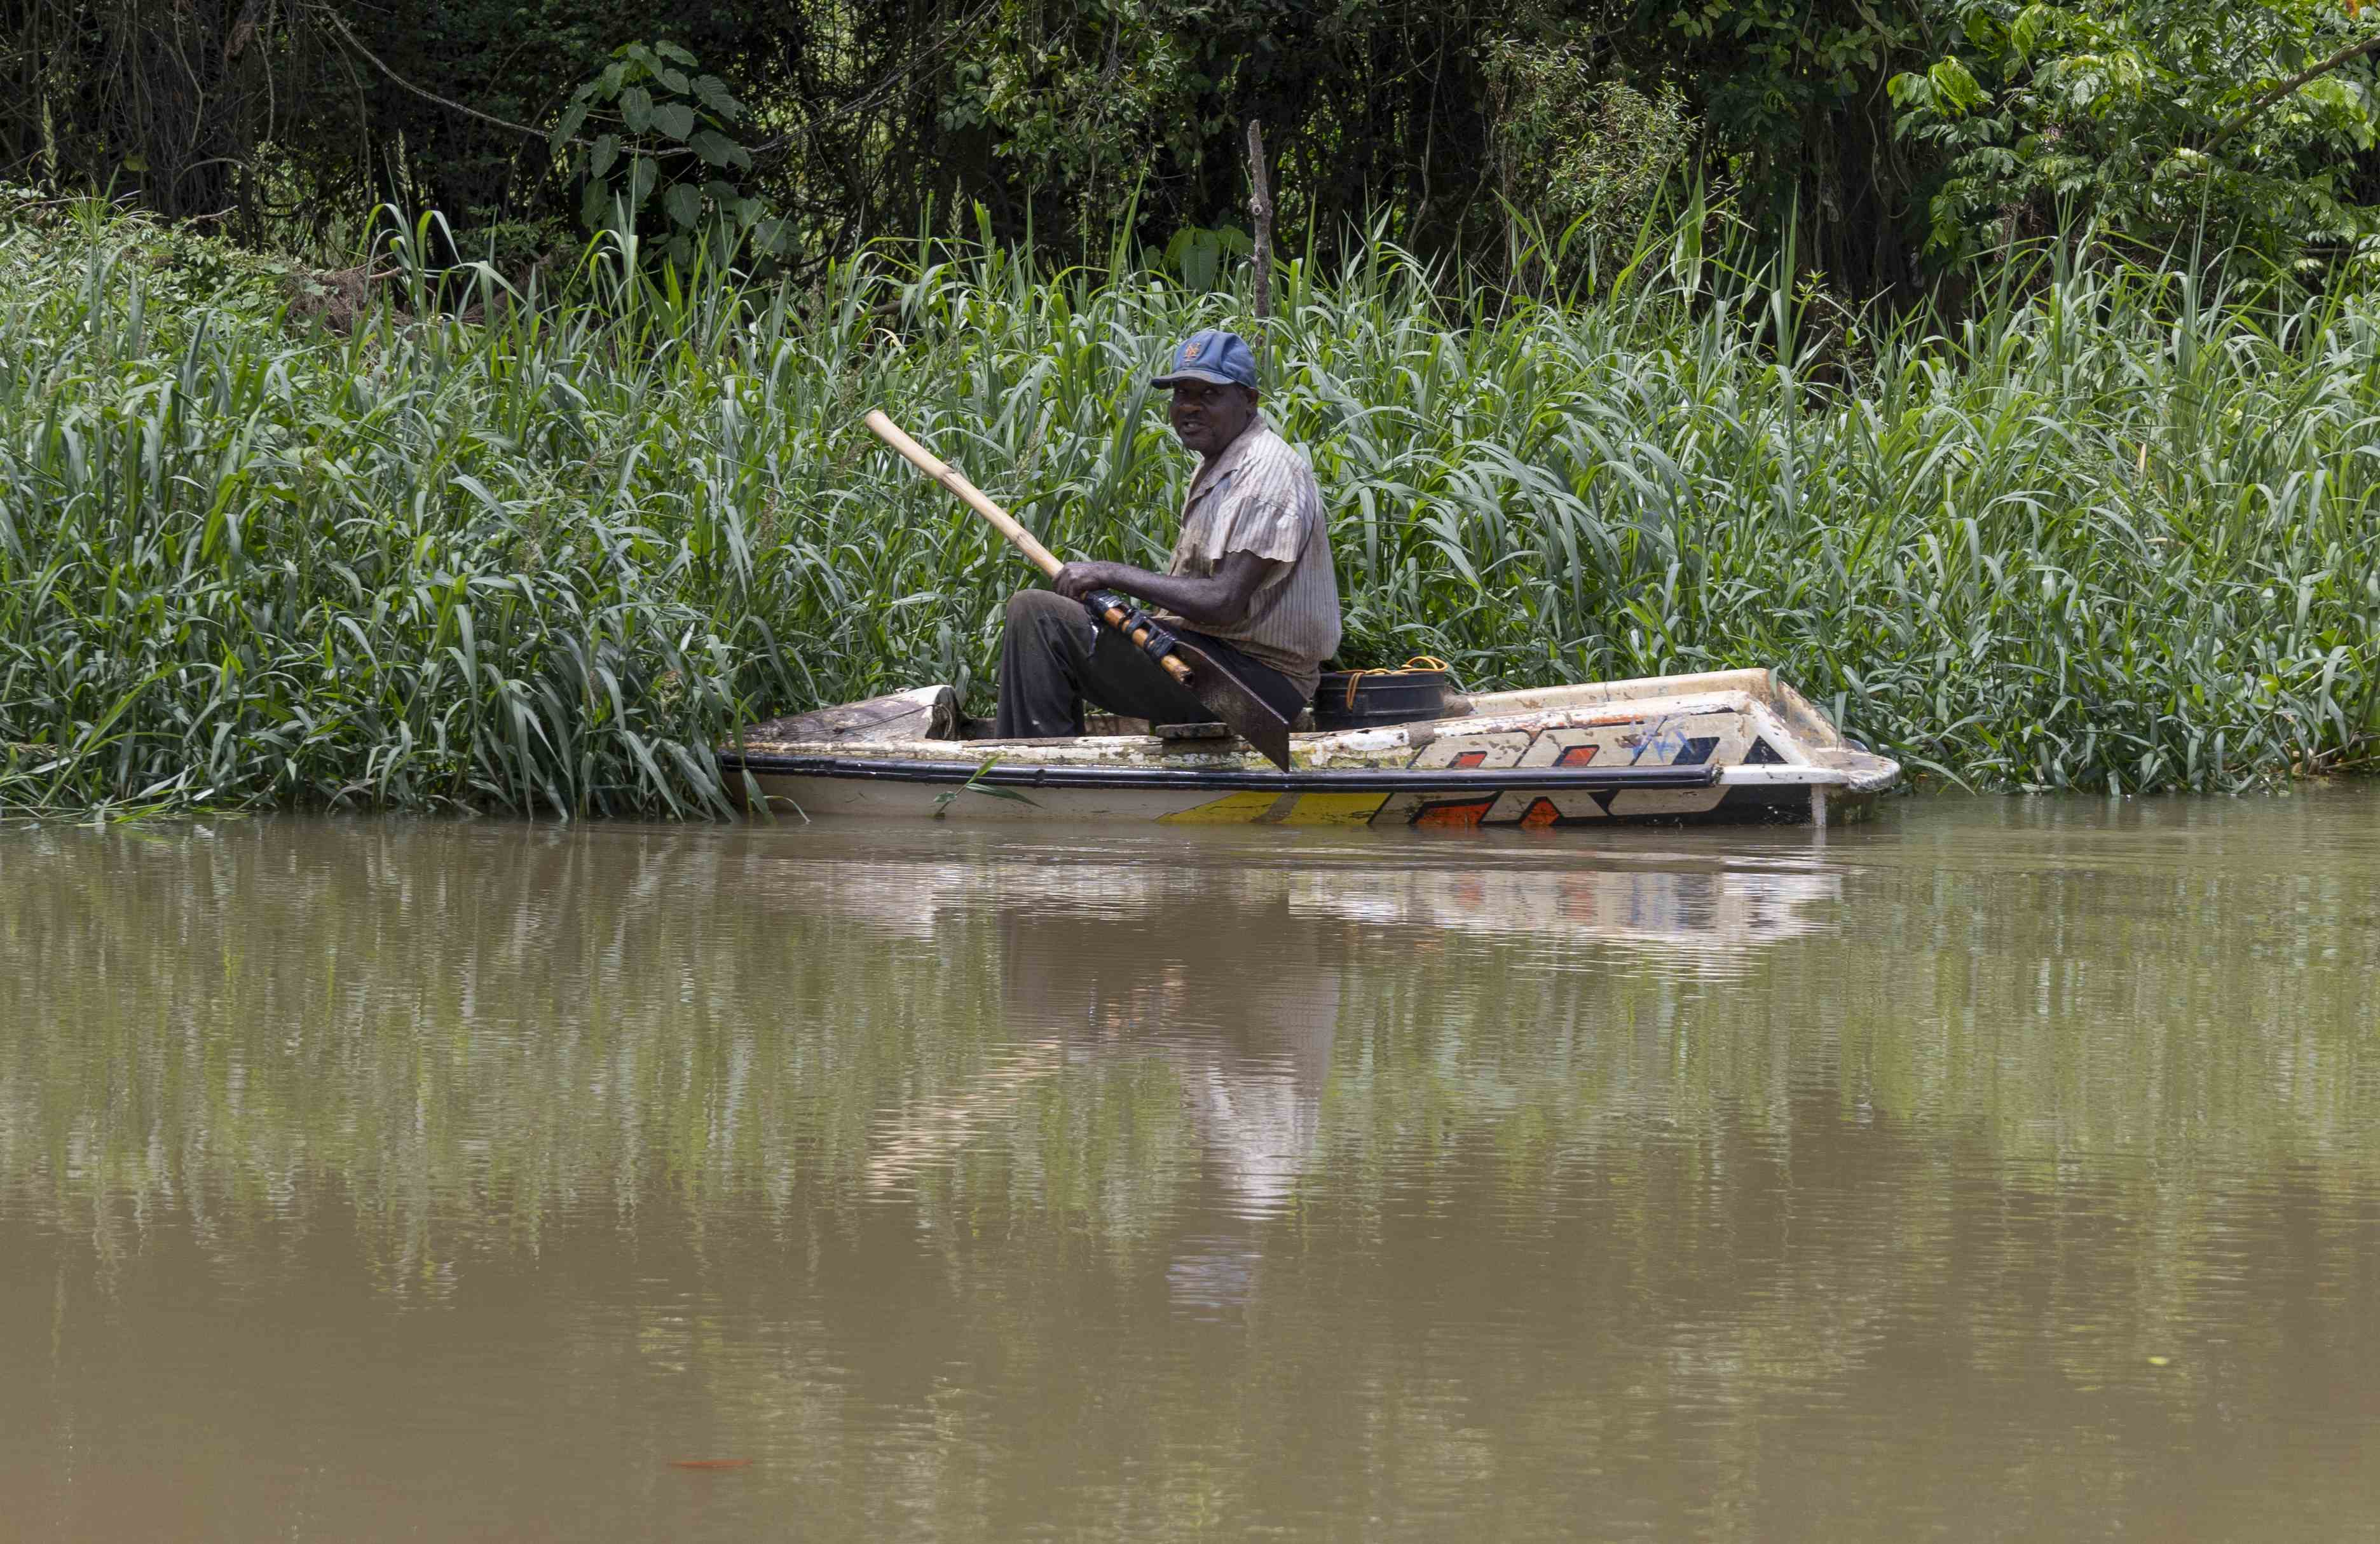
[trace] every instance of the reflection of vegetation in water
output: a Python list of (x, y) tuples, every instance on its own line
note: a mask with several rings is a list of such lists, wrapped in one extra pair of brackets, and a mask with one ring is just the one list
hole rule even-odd
[(468, 827), (353, 828), (292, 846), (271, 826), (232, 825), (190, 839), (123, 836), (97, 855), (83, 833), (18, 836), (6, 1022), (21, 1031), (0, 1040), (0, 1183), (88, 1221), (102, 1237), (162, 1208), (188, 1207), (222, 1229), (303, 1218), (334, 1194), (359, 1210), (391, 1254), (415, 1263), (459, 1246), (533, 1246), (554, 1215), (635, 1205), (660, 1190), (700, 1210), (760, 1206), (781, 1214), (898, 1178), (904, 1133), (930, 1139), (907, 1185), (935, 1198), (964, 1176), (1028, 1190), (1033, 1203), (1123, 1238), (1155, 1210), (1133, 1186), (1163, 1179), (1180, 1138), (1179, 1099), (1154, 1063), (1025, 1053), (1026, 1075), (987, 1100), (981, 1076), (1019, 1060), (999, 1006), (987, 919), (946, 907), (913, 936), (886, 935), (912, 891), (856, 889), (848, 906), (735, 845), (613, 833), (589, 837)]
[[(2241, 1161), (2369, 1165), (2376, 1140), (2358, 1104), (2355, 982), (2380, 966), (2361, 887), (2340, 876), (2161, 879), (2048, 874), (1997, 879), (1983, 906), (1867, 885), (1853, 927), (1735, 952), (1723, 977), (1645, 967), (1643, 886), (1668, 883), (1680, 949), (1725, 916), (1713, 874), (1636, 872), (1625, 921), (1599, 930), (1580, 913), (1574, 876), (1498, 876), (1517, 890), (1505, 931), (1383, 931), (1314, 918), (1314, 876), (1287, 868), (1216, 875), (1252, 930), (1241, 943), (1166, 927), (1178, 898), (1063, 910), (1066, 879), (1018, 866), (815, 867), (755, 841), (490, 829), (233, 825), (193, 836), (16, 836), (0, 1177), (60, 1207), (190, 1205), (226, 1228), (320, 1205), (325, 1183), (411, 1243), (432, 1221), (531, 1246), (551, 1216), (667, 1190), (694, 1206), (793, 1208), (897, 1190), (944, 1203), (990, 1177), (1104, 1236), (1135, 1234), (1184, 1172), (1184, 1076), (1201, 1064), (1172, 1020), (1193, 1005), (1238, 1027), (1231, 1056), (1305, 1055), (1300, 1083), (1323, 1107), (1329, 1199), (1490, 1151), (1522, 1190), (1547, 1186), (1549, 1165), (1618, 1161), (1659, 1130), (1693, 1146), (1742, 1139), (1784, 1153), (1815, 1118), (1989, 1144), (2013, 1164), (2092, 1155), (2155, 1161), (2159, 1173)], [(1255, 974), (1330, 986), (1327, 998), (1255, 999), (1229, 957), (1283, 931), (1327, 941)]]
[[(1332, 1080), (1316, 1171), (1330, 1174), (1330, 1201), (1391, 1229), (1398, 1211), (1459, 1195), (1493, 1212), (1481, 1235), (1531, 1241), (1546, 1272), (1614, 1321), (1579, 1329), (1603, 1345), (1669, 1348), (1636, 1371), (1657, 1404), (1707, 1405), (1750, 1388), (1828, 1388), (1920, 1324), (1994, 1377), (2047, 1371), (2095, 1389), (2171, 1343), (2191, 1307), (2231, 1302), (2242, 1356), (2277, 1352), (2286, 1329), (2273, 1304), (2305, 1299), (2310, 1259), (2345, 1268), (2350, 1221), (2380, 1171), (2363, 986), (2380, 967), (2369, 881), (2208, 868), (2188, 876), (2082, 870), (1852, 880), (1844, 932), (1763, 951), (1724, 982), (1633, 967), (1625, 953), (1500, 971), (1368, 972), (1351, 977), (1339, 1062), (1364, 1074)], [(1564, 1420), (1608, 1421), (1585, 1396), (1557, 1401)], [(2313, 1230), (2294, 1255), (2265, 1242), (2290, 1226)], [(2169, 1378), (2178, 1392), (2210, 1376), (2204, 1361)]]
[[(2346, 857), (2301, 877), (2260, 864), (1944, 863), (1919, 845), (1851, 846), (1790, 918), (1768, 914), (1722, 970), (1725, 864), (1628, 867), (1614, 922), (1574, 880), (1600, 859), (1508, 869), (1460, 927), (1317, 904), (1330, 875), (1312, 863), (1219, 861), (1157, 872), (1122, 899), (1100, 856), (985, 858), (937, 836), (939, 856), (820, 861), (829, 836), (258, 823), (197, 835), (11, 834), (0, 996), (0, 1212), (60, 1225), (124, 1258), (155, 1219), (188, 1219), (226, 1275), (265, 1271), (287, 1230), (359, 1231), (382, 1291), (427, 1295), (504, 1255), (598, 1282), (622, 1248), (696, 1272), (700, 1304), (587, 1305), (586, 1343), (701, 1384), (751, 1451), (790, 1453), (783, 1494), (900, 1518), (993, 1516), (1028, 1493), (1001, 1465), (1020, 1407), (1088, 1474), (1126, 1474), (1095, 1503), (1164, 1533), (1313, 1508), (1467, 1506), (1520, 1532), (1642, 1494), (1645, 1453), (1697, 1454), (1696, 1532), (1749, 1536), (1740, 1506), (1785, 1427), (1933, 1386), (1986, 1412), (2045, 1388), (2087, 1392), (2115, 1427), (2280, 1399), (2289, 1367), (2371, 1297), (2355, 1218), (2380, 1169), (2360, 984), (2380, 971), (2373, 887)], [(2108, 1437), (2035, 1453), (2007, 1491), (2110, 1512), (2135, 1488)], [(1991, 1417), (1897, 1431), (1895, 1460), (1957, 1466)], [(792, 1280), (793, 1324), (738, 1318), (753, 1283)], [(917, 1417), (905, 1448), (858, 1419), (871, 1401)], [(2128, 1380), (2150, 1355), (2180, 1352), (2152, 1387)], [(1374, 904), (1397, 886), (1345, 875)]]

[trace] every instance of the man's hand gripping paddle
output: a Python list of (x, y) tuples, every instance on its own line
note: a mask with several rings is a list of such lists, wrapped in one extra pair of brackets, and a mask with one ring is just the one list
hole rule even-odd
[[(1195, 644), (1168, 631), (1131, 599), (1104, 590), (1085, 598), (1092, 616), (1130, 638), (1221, 721), (1283, 771), (1289, 771), (1289, 722), (1227, 667)], [(1063, 565), (1026, 529), (957, 471), (931, 455), (880, 411), (869, 411), (864, 421), (875, 434), (931, 479), (942, 484), (999, 531), (1053, 579)]]

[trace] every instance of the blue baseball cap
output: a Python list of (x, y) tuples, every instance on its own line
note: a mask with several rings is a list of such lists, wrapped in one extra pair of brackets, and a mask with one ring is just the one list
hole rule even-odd
[(1235, 384), (1257, 390), (1256, 364), (1252, 350), (1245, 340), (1232, 332), (1208, 329), (1192, 334), (1175, 351), (1171, 371), (1153, 379), (1152, 386), (1170, 390), (1186, 380), (1219, 384)]

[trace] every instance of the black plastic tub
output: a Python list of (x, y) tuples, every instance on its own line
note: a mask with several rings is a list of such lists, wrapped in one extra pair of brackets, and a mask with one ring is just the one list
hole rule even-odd
[(1456, 695), (1448, 672), (1441, 668), (1409, 667), (1402, 669), (1324, 672), (1313, 700), (1314, 725), (1320, 731), (1382, 726), (1436, 719), (1444, 716), (1449, 700)]

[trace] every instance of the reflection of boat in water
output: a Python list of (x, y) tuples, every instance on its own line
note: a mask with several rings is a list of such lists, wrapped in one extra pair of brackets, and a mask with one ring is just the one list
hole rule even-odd
[[(1361, 1004), (1427, 984), (1455, 1003), (1502, 975), (1510, 956), (1483, 952), (1500, 940), (1565, 951), (1584, 943), (1727, 959), (1828, 926), (1840, 880), (1831, 872), (1730, 865), (1670, 869), (1533, 866), (1491, 869), (1431, 861), (1389, 872), (1362, 857), (1327, 844), (1302, 861), (1204, 864), (1122, 895), (1114, 893), (1115, 845), (1038, 846), (1009, 856), (825, 865), (817, 903), (924, 942), (954, 939), (991, 924), (999, 953), (1001, 1016), (1014, 1035), (953, 1082), (883, 1112), (869, 1133), (868, 1186), (880, 1195), (903, 1194), (958, 1162), (972, 1145), (1037, 1125), (1127, 1067), (1161, 1066), (1176, 1097), (1185, 1162), (1173, 1170), (1177, 1198), (1146, 1213), (1204, 1217), (1197, 1229), (1166, 1236), (1168, 1293), (1184, 1312), (1233, 1312), (1257, 1292), (1265, 1269), (1259, 1230), (1296, 1207), (1300, 1185), (1323, 1151), (1326, 1100), (1342, 1036), (1366, 1037)], [(1452, 936), (1477, 944), (1467, 959), (1411, 944)]]
[(1237, 741), (1131, 735), (1005, 742), (970, 734), (951, 687), (936, 686), (756, 725), (719, 756), (731, 782), (748, 774), (763, 796), (788, 800), (808, 813), (914, 817), (943, 813), (973, 820), (1129, 821), (1208, 824), (1334, 824), (1379, 828), (1593, 827), (1636, 823), (1840, 822), (1863, 818), (1899, 778), (1898, 764), (1858, 747), (1771, 670), (1743, 670), (1459, 697), (1448, 715), (1422, 722), (1292, 736), (1290, 771), (1278, 771)]
[(1690, 870), (1603, 869), (1541, 872), (1483, 869), (1454, 874), (1402, 869), (1368, 875), (1360, 888), (1328, 877), (1299, 873), (1292, 879), (1293, 905), (1300, 910), (1368, 923), (1626, 944), (1730, 956), (1749, 946), (1769, 943), (1825, 926), (1822, 905), (1840, 899), (1841, 879), (1834, 873), (1728, 869)]
[[(1357, 924), (1502, 936), (1552, 943), (1601, 943), (1726, 956), (1826, 928), (1842, 891), (1840, 875), (1823, 869), (1729, 864), (1690, 868), (1419, 865), (1390, 869), (1368, 862), (1321, 863), (1309, 854), (1305, 861), (1258, 864), (1199, 876), (1201, 928), (1220, 911), (1247, 915), (1280, 906), (1295, 918), (1329, 918)], [(898, 935), (927, 940), (946, 918), (1022, 909), (1052, 927), (1065, 916), (1097, 910), (1117, 920), (1164, 911), (1178, 900), (1172, 888), (1153, 878), (1136, 894), (1118, 895), (1100, 881), (1111, 866), (1097, 855), (1039, 854), (1028, 858), (960, 861), (896, 858), (815, 870), (834, 877), (803, 890), (804, 909), (831, 911)]]
[(1099, 1063), (1151, 1057), (1171, 1066), (1226, 1214), (1255, 1221), (1285, 1208), (1319, 1133), (1319, 1105), (1340, 1015), (1342, 961), (1330, 956), (1325, 933), (1287, 924), (1293, 906), (1286, 884), (1232, 884), (1222, 903), (1197, 910), (1195, 926), (1181, 925), (1186, 910), (1157, 900), (1084, 906), (1085, 877), (1064, 866), (996, 864), (976, 869), (981, 886), (952, 896), (953, 924), (992, 907), (1000, 942), (1002, 1018), (1031, 1037), (994, 1056), (961, 1088), (902, 1109), (871, 1140), (870, 1187), (889, 1190), (942, 1161), (982, 1131), (1010, 1120), (1034, 1086)]

